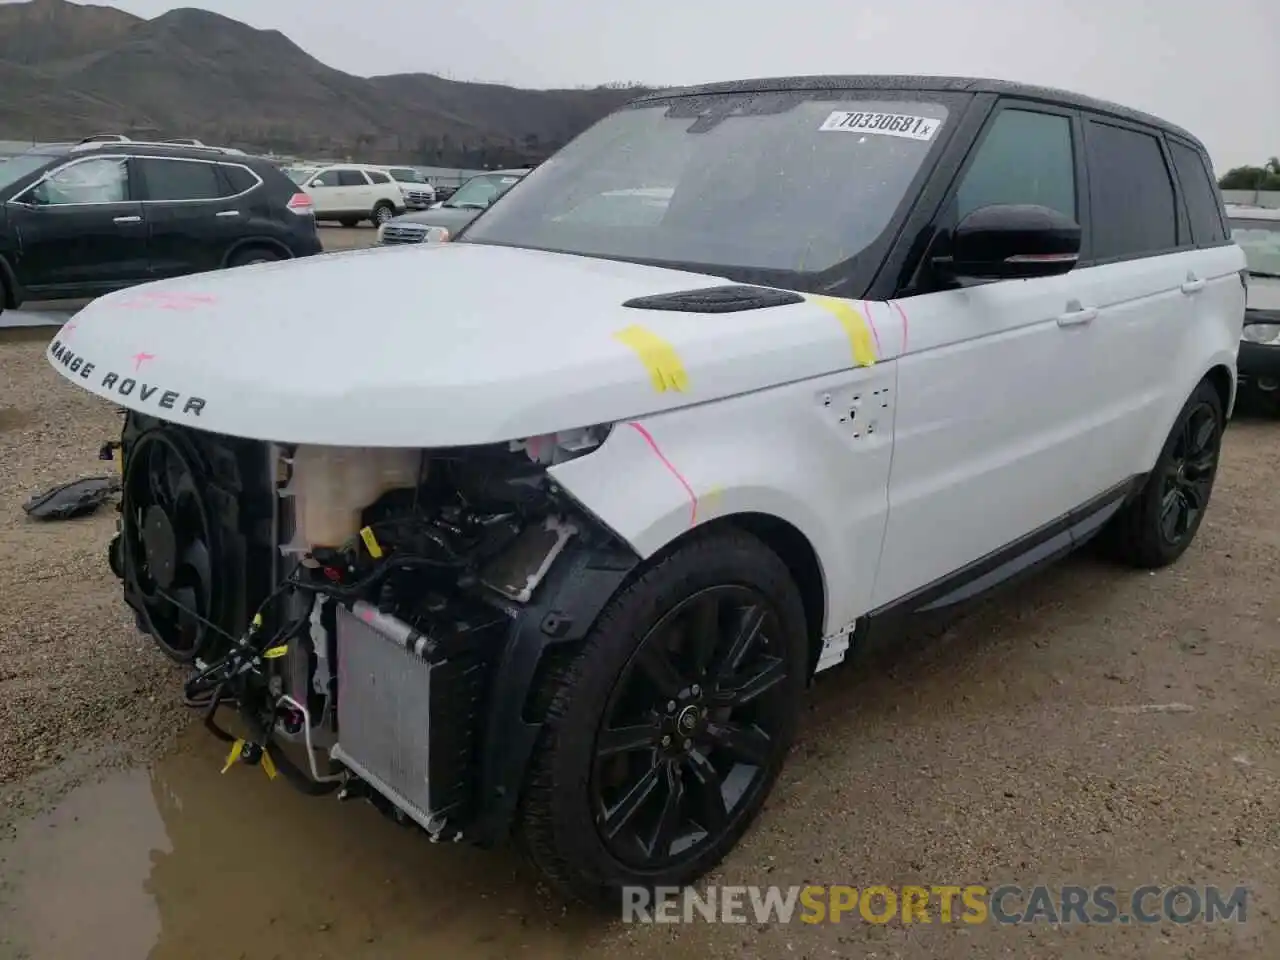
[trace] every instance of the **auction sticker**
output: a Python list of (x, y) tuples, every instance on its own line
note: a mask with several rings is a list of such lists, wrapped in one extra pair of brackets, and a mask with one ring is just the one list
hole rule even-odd
[(931, 141), (943, 121), (937, 119), (912, 115), (861, 111), (836, 111), (831, 113), (821, 125), (820, 132), (836, 131), (885, 135), (924, 141)]

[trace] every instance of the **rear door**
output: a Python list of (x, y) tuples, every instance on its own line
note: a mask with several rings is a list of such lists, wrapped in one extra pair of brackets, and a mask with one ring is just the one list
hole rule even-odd
[(148, 244), (142, 206), (131, 180), (127, 156), (94, 156), (68, 162), (15, 198), (7, 210), (17, 239), (16, 274), (31, 298), (77, 293), (98, 293), (148, 279)]
[(1094, 419), (1092, 451), (1076, 465), (1082, 480), (1096, 492), (1148, 470), (1154, 461), (1153, 437), (1162, 442), (1168, 429), (1172, 394), (1184, 389), (1176, 374), (1179, 346), (1193, 329), (1193, 303), (1199, 279), (1197, 256), (1160, 131), (1107, 116), (1085, 114), (1085, 136), (1089, 183), (1091, 267), (1089, 289), (1082, 305), (1097, 313), (1082, 332), (1078, 361), (1087, 375), (1087, 403)]
[(134, 157), (134, 163), (142, 191), (149, 236), (150, 273), (156, 278), (179, 276), (216, 269), (222, 266), (225, 255), (240, 234), (244, 218), (234, 202), (224, 198), (227, 189), (215, 163), (196, 159), (146, 157)]

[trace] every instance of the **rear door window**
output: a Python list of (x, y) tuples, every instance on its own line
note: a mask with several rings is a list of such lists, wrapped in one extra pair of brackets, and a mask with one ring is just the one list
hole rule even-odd
[(148, 200), (174, 202), (208, 200), (220, 197), (223, 192), (215, 166), (209, 162), (149, 157), (134, 157), (135, 169), (140, 173)]
[(1227, 235), (1222, 212), (1219, 189), (1209, 173), (1200, 152), (1176, 140), (1168, 139), (1170, 152), (1189, 215), (1193, 240), (1199, 246), (1225, 243)]
[(1090, 118), (1085, 129), (1089, 169), (1092, 251), (1098, 261), (1157, 255), (1177, 248), (1177, 209), (1173, 184), (1159, 140), (1154, 134)]
[(368, 181), (363, 172), (358, 170), (343, 169), (338, 171), (339, 183), (340, 186), (368, 186)]

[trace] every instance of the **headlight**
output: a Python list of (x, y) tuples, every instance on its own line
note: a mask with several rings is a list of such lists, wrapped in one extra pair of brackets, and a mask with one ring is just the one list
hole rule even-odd
[(1280, 345), (1280, 324), (1262, 323), (1247, 324), (1243, 329), (1242, 339), (1254, 343), (1272, 345)]

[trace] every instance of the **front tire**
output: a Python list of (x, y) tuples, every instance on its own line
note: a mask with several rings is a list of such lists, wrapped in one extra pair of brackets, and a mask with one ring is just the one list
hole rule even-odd
[(1153, 569), (1167, 566), (1178, 559), (1194, 539), (1209, 503), (1218, 467), (1225, 417), (1222, 401), (1215, 387), (1207, 380), (1201, 382), (1181, 410), (1157, 462), (1139, 496), (1112, 520), (1105, 542), (1109, 553), (1117, 560), (1141, 569)]
[(728, 853), (757, 816), (780, 770), (794, 735), (808, 667), (808, 636), (802, 602), (786, 566), (762, 542), (744, 532), (722, 531), (694, 539), (661, 560), (612, 599), (579, 650), (550, 674), (540, 692), (549, 709), (520, 806), (516, 833), (533, 864), (567, 897), (616, 907), (623, 887), (685, 886), (701, 877)]
[(390, 221), (395, 215), (395, 211), (393, 206), (385, 201), (381, 201), (373, 207), (372, 216), (372, 221), (375, 226), (380, 226)]

